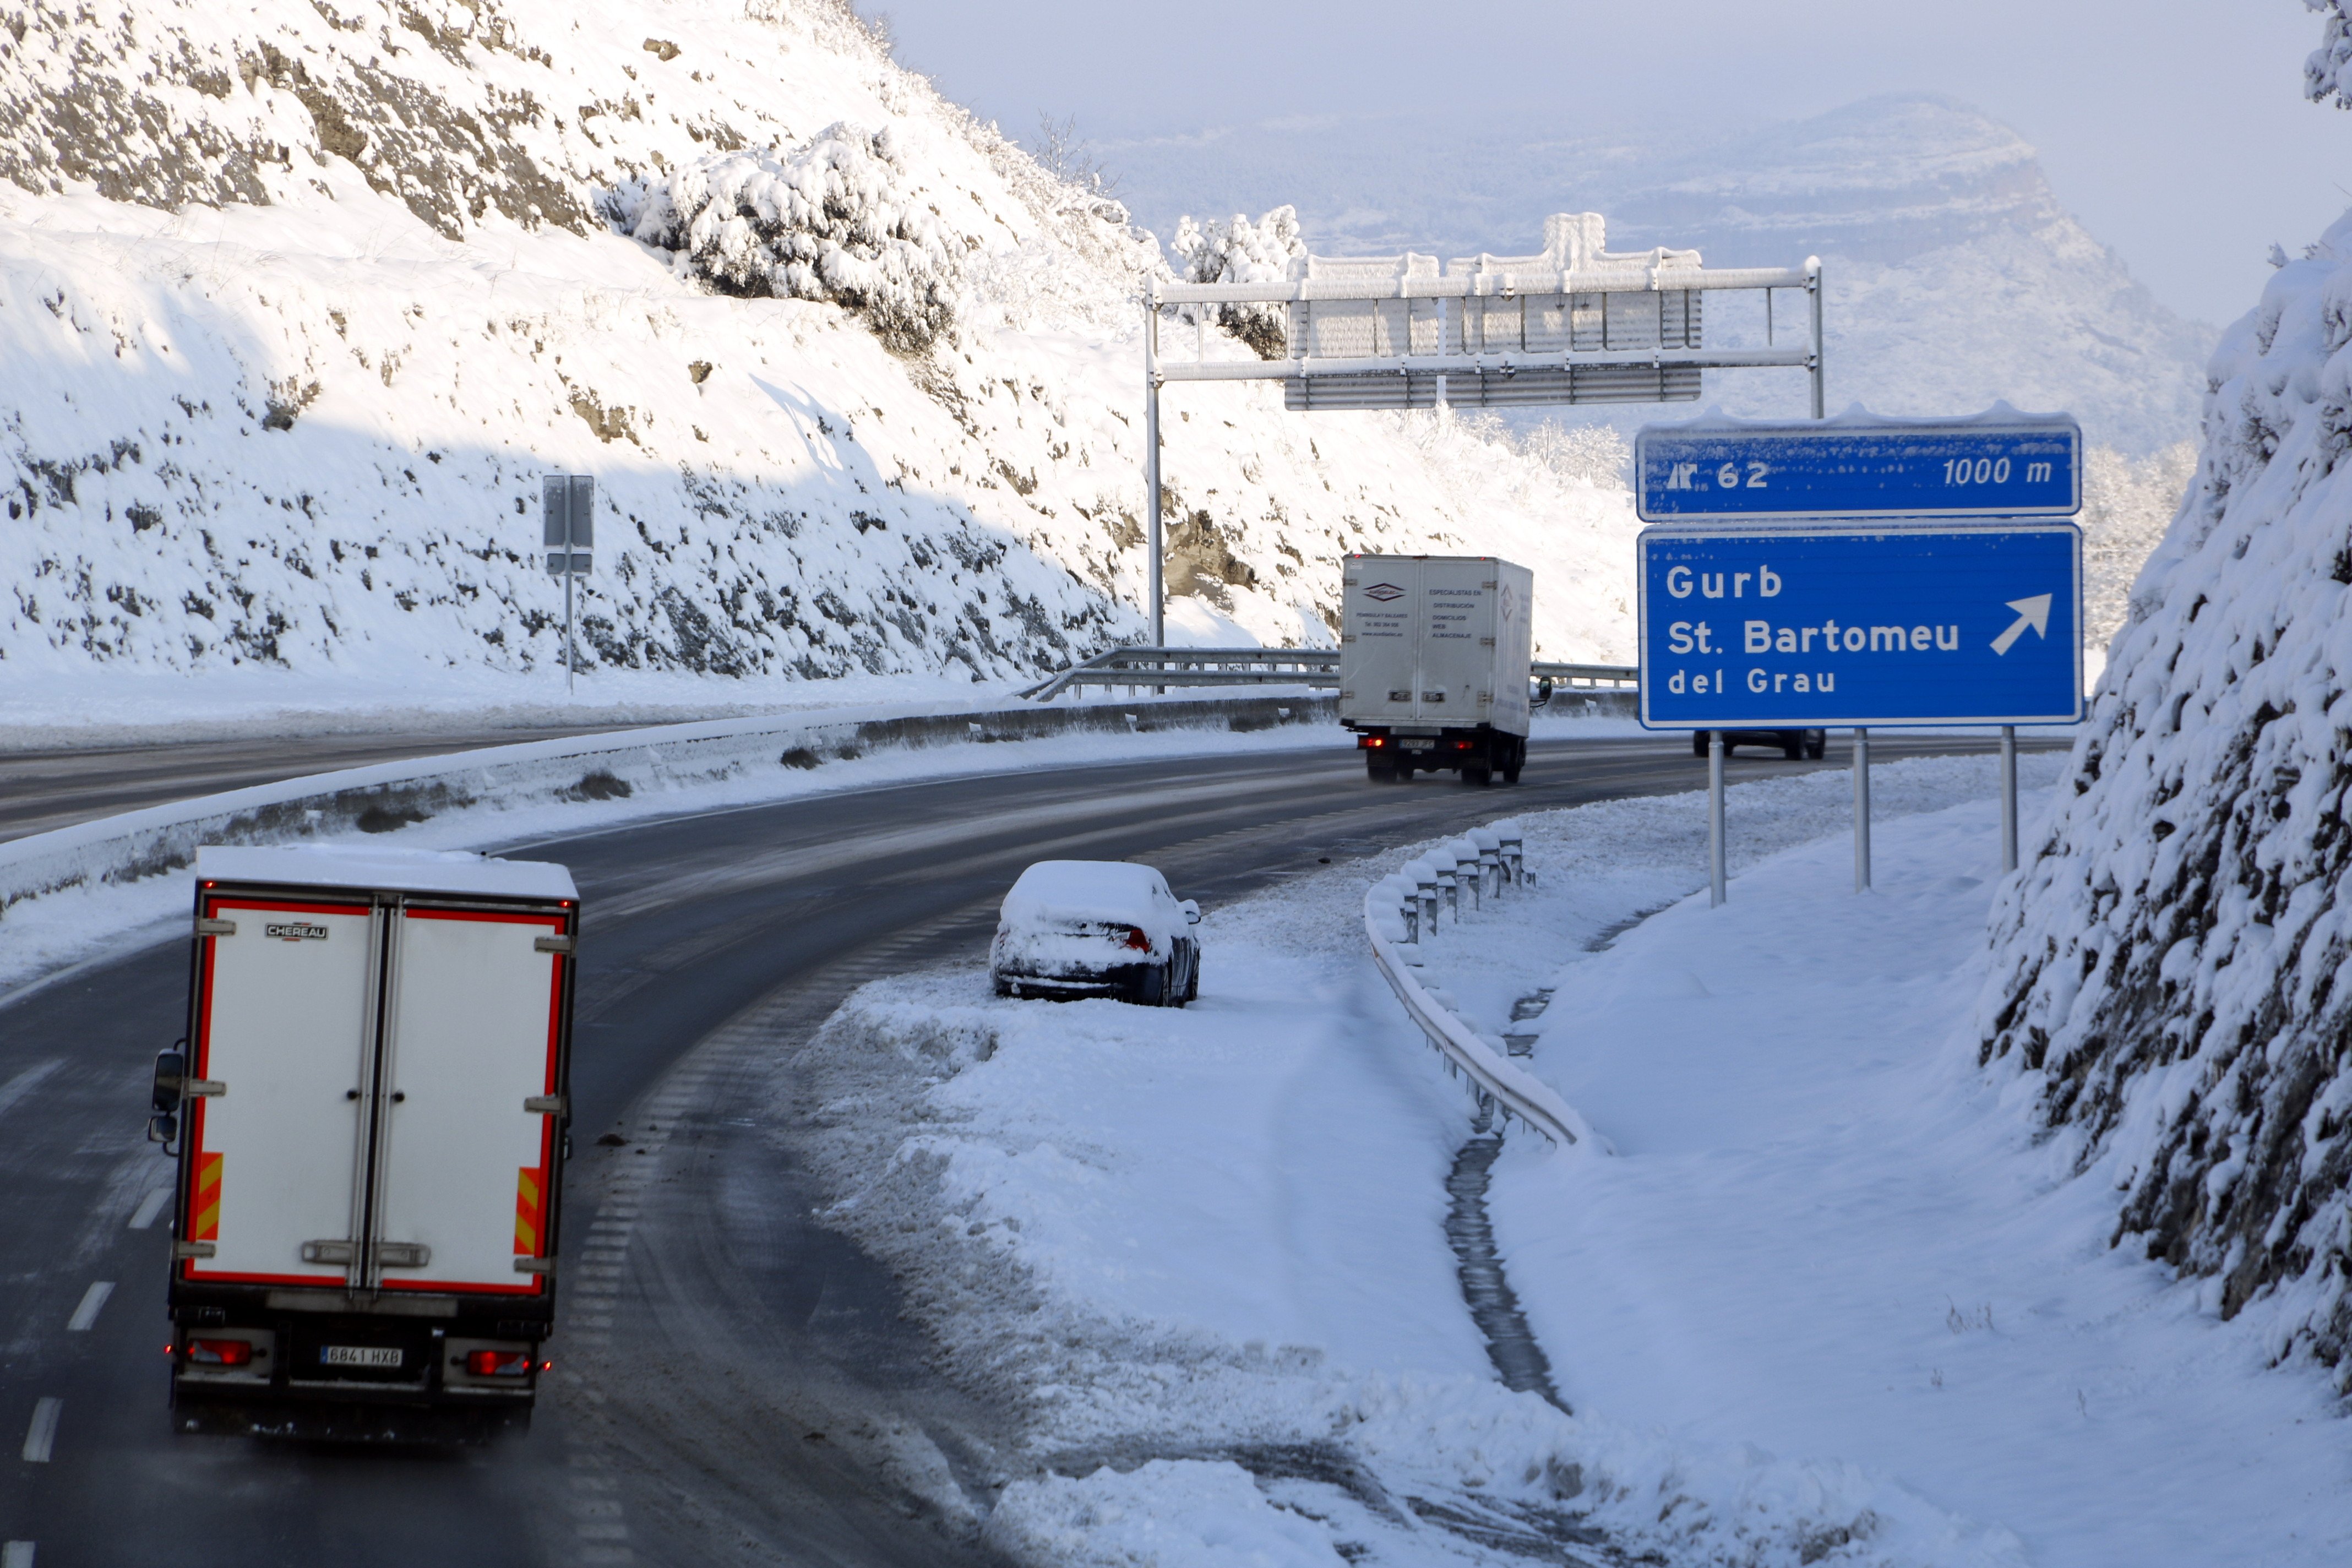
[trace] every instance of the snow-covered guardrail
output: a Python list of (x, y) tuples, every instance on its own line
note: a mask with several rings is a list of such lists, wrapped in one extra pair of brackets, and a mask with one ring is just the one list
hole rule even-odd
[(137, 810), (0, 843), (0, 916), (24, 900), (84, 885), (125, 883), (187, 867), (199, 844), (269, 844), (347, 833), (392, 831), (457, 810), (488, 806), (513, 812), (620, 798), (805, 770), (877, 751), (1029, 740), (1062, 733), (1217, 727), (1247, 730), (1328, 720), (1329, 698), (1137, 699), (1053, 708), (939, 705), (877, 707), (676, 724), (485, 748), (305, 776)]
[(1364, 924), (1374, 961), (1409, 1016), (1436, 1048), (1507, 1117), (1517, 1117), (1559, 1145), (1602, 1148), (1586, 1122), (1558, 1093), (1510, 1061), (1504, 1042), (1481, 1036), (1437, 998), (1420, 975), (1441, 926), (1456, 925), (1528, 884), (1519, 826), (1507, 819), (1433, 848), (1366, 890)]

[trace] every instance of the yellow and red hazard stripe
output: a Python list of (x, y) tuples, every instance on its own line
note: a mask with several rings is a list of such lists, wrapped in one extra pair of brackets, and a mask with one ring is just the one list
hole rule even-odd
[(521, 1167), (519, 1172), (513, 1251), (520, 1256), (539, 1256), (543, 1228), (544, 1199), (542, 1170), (533, 1167)]
[(198, 1156), (189, 1240), (218, 1241), (222, 1171), (224, 1156), (222, 1152), (204, 1152)]

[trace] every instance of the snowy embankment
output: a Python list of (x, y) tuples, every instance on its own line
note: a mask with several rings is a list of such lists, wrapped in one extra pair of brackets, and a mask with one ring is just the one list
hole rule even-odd
[(1978, 1017), (1982, 1055), (2014, 1080), (2077, 1169), (2103, 1173), (2119, 1245), (2211, 1281), (2211, 1303), (2228, 1314), (2263, 1301), (2278, 1357), (2306, 1350), (2338, 1368), (2338, 1388), (2352, 1389), (2352, 917), (2344, 898), (2352, 849), (2345, 826), (2352, 742), (2352, 217), (2296, 260), (2284, 255), (2258, 308), (2230, 329), (2213, 359), (2196, 485), (2132, 592), (2132, 619), (2114, 641), (2063, 805), (1995, 909), (1996, 960)]
[[(903, 68), (839, 0), (674, 0), (661, 6), (484, 0), (203, 7), (186, 0), (131, 0), (101, 19), (0, 3), (0, 653), (6, 721), (70, 725), (133, 698), (108, 677), (158, 675), (215, 708), (537, 701), (561, 653), (562, 591), (539, 566), (541, 476), (582, 471), (599, 479), (595, 560), (578, 617), (592, 701), (693, 703), (774, 698), (822, 679), (1003, 681), (1140, 635), (1143, 535), (1139, 287), (1166, 262), (1115, 204), (1061, 180)], [(1329, 642), (1348, 549), (1503, 552), (1543, 574), (1538, 638), (1555, 658), (1623, 658), (1628, 498), (1423, 416), (1307, 422), (1268, 387), (1202, 386), (1170, 395), (1164, 437), (1172, 627), (1181, 641)], [(1212, 356), (1251, 352), (1216, 331)]]
[[(1481, 1033), (1504, 1034), (1516, 1000), (1555, 989), (1530, 1065), (1616, 1147), (1612, 1156), (1516, 1134), (1495, 1169), (1490, 1207), (1515, 1287), (1573, 1415), (1499, 1386), (1469, 1320), (1443, 1230), (1445, 1176), (1472, 1109), (1363, 955), (1362, 889), (1411, 851), (1326, 871), (1207, 918), (1202, 1000), (1184, 1012), (992, 1000), (978, 969), (947, 969), (859, 993), (798, 1059), (823, 1100), (837, 1222), (897, 1268), (959, 1373), (1026, 1410), (1033, 1475), (1006, 1487), (989, 1530), (1016, 1553), (1054, 1564), (1201, 1563), (1256, 1549), (1267, 1563), (1416, 1563), (1656, 1551), (1673, 1563), (2336, 1563), (2352, 1542), (2352, 1435), (2314, 1379), (2266, 1369), (2264, 1325), (2219, 1322), (2198, 1288), (2107, 1249), (2106, 1182), (2069, 1182), (2064, 1150), (2037, 1143), (2020, 1100), (1978, 1072), (1969, 1026), (1999, 852), (1991, 758), (1906, 762), (1877, 770), (1879, 890), (1852, 893), (1847, 775), (1823, 772), (1733, 790), (1731, 904), (1705, 908), (1703, 805), (1696, 797), (1618, 802), (1523, 817), (1538, 887), (1433, 942), (1429, 970)], [(2061, 758), (2026, 758), (2027, 822), (2046, 812)]]

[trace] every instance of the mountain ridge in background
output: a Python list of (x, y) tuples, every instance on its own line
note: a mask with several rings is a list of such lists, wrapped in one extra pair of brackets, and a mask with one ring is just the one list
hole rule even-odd
[[(1825, 261), (1828, 400), (1833, 410), (1855, 402), (1886, 414), (1971, 414), (2001, 398), (2023, 408), (2075, 412), (2092, 442), (2140, 456), (2192, 437), (2216, 330), (2181, 319), (2159, 303), (2056, 199), (2031, 145), (2004, 124), (1958, 100), (1932, 94), (1887, 95), (1730, 138), (1563, 138), (1518, 130), (1423, 126), (1409, 120), (1307, 120), (1188, 136), (1106, 142), (1102, 149), (1139, 222), (1166, 236), (1183, 214), (1210, 217), (1289, 202), (1317, 253), (1523, 253), (1536, 248), (1546, 213), (1592, 209), (1609, 218), (1612, 248), (1697, 247), (1710, 266), (1796, 265), (1813, 253)], [(1710, 373), (1706, 398), (1739, 414), (1802, 416), (1804, 386), (1793, 373)], [(1709, 327), (1727, 343), (1754, 336), (1754, 324), (1735, 318)]]

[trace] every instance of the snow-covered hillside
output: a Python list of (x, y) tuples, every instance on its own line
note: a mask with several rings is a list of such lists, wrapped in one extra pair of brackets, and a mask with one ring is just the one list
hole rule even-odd
[[(582, 614), (595, 669), (795, 677), (920, 673), (1009, 678), (1139, 634), (1143, 560), (1138, 281), (1160, 253), (1115, 207), (1062, 182), (898, 66), (838, 0), (353, 3), (135, 1), (100, 19), (25, 0), (0, 0), (0, 485), (1, 655), (12, 691), (110, 671), (271, 668), (387, 679), (542, 668), (558, 655), (561, 588), (538, 568), (540, 476), (590, 471), (601, 481), (596, 563)], [(1173, 626), (1192, 640), (1328, 641), (1344, 550), (1427, 549), (1506, 553), (1537, 568), (1538, 639), (1552, 658), (1624, 657), (1628, 506), (1615, 488), (1568, 478), (1473, 434), (1392, 417), (1285, 416), (1274, 392), (1204, 386), (1171, 395), (1165, 442)], [(889, 307), (906, 285), (937, 306), (914, 331)], [(729, 271), (759, 233), (767, 269)]]
[(2019, 1075), (2083, 1163), (2119, 1152), (2125, 1194), (2116, 1238), (2209, 1280), (2209, 1307), (2229, 1316), (2265, 1289), (2288, 1292), (2281, 1355), (2301, 1340), (2332, 1365), (2352, 1350), (2352, 909), (2345, 901), (2352, 844), (2344, 826), (2352, 767), (2352, 216), (2299, 258), (2284, 262), (2257, 310), (2231, 328), (2214, 359), (2197, 482), (2133, 592), (2133, 618), (2117, 638), (2063, 802), (2033, 861), (1996, 905), (1994, 968), (1984, 1003), (1983, 1055)]
[[(1394, 120), (1277, 123), (1106, 147), (1139, 216), (1168, 234), (1179, 216), (1297, 203), (1307, 243), (1318, 251), (1421, 249), (1448, 255), (1528, 249), (1542, 213), (1591, 208), (1609, 215), (1612, 245), (1696, 247), (1710, 265), (1791, 265), (1818, 253), (1826, 264), (1830, 402), (1906, 415), (1973, 413), (2000, 397), (2021, 407), (2074, 411), (2092, 442), (2142, 456), (2192, 436), (2212, 333), (2169, 313), (2056, 201), (2032, 146), (2003, 123), (1953, 100), (1921, 93), (1867, 100), (1811, 120), (1694, 147), (1630, 138), (1570, 140), (1544, 126), (1465, 128)], [(1716, 373), (1706, 395), (1738, 413), (1803, 415), (1803, 384), (1795, 375)]]

